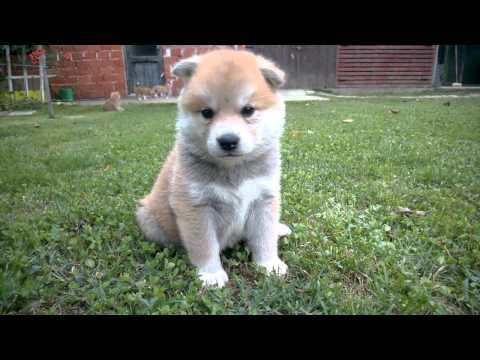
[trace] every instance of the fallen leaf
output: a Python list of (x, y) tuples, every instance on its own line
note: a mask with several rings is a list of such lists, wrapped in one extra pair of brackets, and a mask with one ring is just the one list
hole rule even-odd
[(401, 214), (405, 214), (409, 215), (413, 213), (414, 212), (410, 209), (405, 207), (399, 207), (397, 211)]
[(416, 210), (412, 210), (406, 207), (399, 207), (397, 211), (399, 213), (403, 215), (410, 215), (414, 214), (418, 216), (424, 216), (426, 215), (426, 211)]

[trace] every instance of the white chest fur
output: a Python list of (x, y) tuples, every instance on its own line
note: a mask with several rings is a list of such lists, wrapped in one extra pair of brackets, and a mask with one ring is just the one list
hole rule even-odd
[(242, 238), (245, 232), (245, 226), (250, 206), (254, 201), (259, 199), (266, 194), (275, 195), (279, 190), (279, 185), (276, 177), (257, 177), (257, 178), (246, 180), (236, 188), (228, 187), (216, 184), (209, 185), (201, 187), (195, 186), (194, 192), (198, 194), (198, 190), (211, 197), (225, 205), (229, 210), (230, 216), (227, 217), (228, 221), (224, 224), (225, 228), (221, 232), (223, 235), (221, 239), (217, 239), (221, 242), (222, 247), (230, 246)]
[(233, 244), (241, 239), (245, 234), (245, 227), (247, 219), (249, 206), (255, 201), (260, 198), (263, 194), (272, 192), (274, 185), (271, 179), (263, 178), (257, 178), (255, 179), (246, 180), (236, 189), (228, 189), (224, 187), (218, 186), (212, 189), (219, 198), (221, 198), (224, 203), (230, 205), (234, 212), (230, 222), (224, 232), (223, 239), (219, 239), (224, 247), (233, 245)]

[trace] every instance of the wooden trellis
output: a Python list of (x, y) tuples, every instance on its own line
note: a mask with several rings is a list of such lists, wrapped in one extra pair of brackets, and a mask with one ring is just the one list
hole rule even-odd
[[(26, 63), (26, 52), (24, 48), (22, 52), (22, 64), (12, 63), (11, 56), (11, 50), (9, 45), (5, 45), (5, 53), (6, 63), (0, 65), (6, 66), (7, 70), (7, 75), (8, 89), (10, 93), (14, 93), (13, 84), (13, 80), (18, 79), (24, 79), (24, 90), (27, 97), (29, 96), (29, 92), (30, 90), (28, 80), (31, 79), (40, 79), (40, 91), (42, 103), (47, 103), (50, 118), (54, 117), (53, 107), (52, 102), (49, 84), (49, 78), (54, 77), (54, 75), (48, 75), (48, 68), (46, 62), (46, 54), (43, 54), (39, 59), (39, 65), (31, 65)], [(12, 75), (12, 67), (22, 67), (22, 75)], [(38, 74), (29, 74), (28, 69), (34, 69), (38, 71)], [(40, 44), (37, 48), (41, 48)]]

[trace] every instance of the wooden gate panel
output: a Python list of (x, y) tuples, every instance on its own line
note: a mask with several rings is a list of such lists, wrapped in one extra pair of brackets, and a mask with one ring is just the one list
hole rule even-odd
[(335, 86), (336, 80), (336, 45), (252, 45), (247, 47), (254, 52), (262, 55), (276, 62), (287, 74), (287, 79), (286, 88), (295, 89), (321, 89)]
[(360, 87), (431, 87), (433, 79), (433, 72), (435, 57), (435, 45), (338, 45), (337, 68), (337, 88)]

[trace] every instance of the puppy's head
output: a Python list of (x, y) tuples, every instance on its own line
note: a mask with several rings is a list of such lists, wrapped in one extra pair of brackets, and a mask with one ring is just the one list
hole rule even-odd
[(115, 100), (119, 101), (117, 100), (120, 100), (121, 97), (119, 92), (112, 92), (110, 96), (111, 99)]
[(177, 125), (178, 133), (183, 144), (196, 154), (207, 157), (211, 160), (228, 165), (260, 155), (277, 145), (283, 132), (285, 113), (285, 105), (277, 91), (285, 82), (285, 73), (269, 60), (246, 51), (237, 51), (224, 49), (211, 52), (184, 60), (176, 64), (172, 73), (183, 80), (184, 84), (179, 100), (179, 115)]

